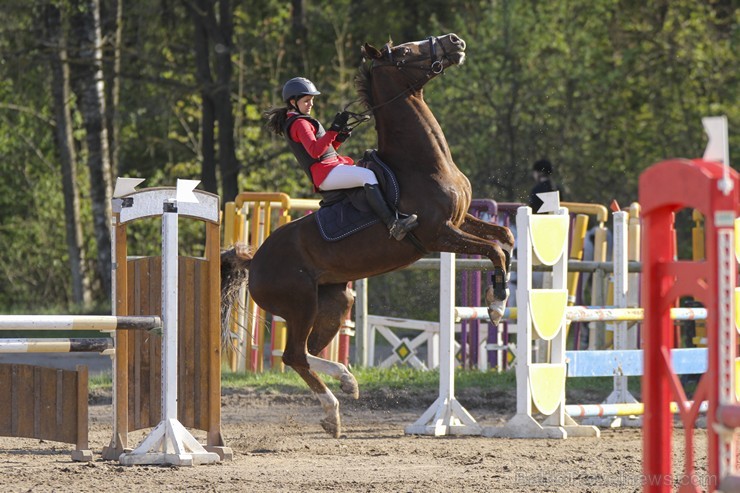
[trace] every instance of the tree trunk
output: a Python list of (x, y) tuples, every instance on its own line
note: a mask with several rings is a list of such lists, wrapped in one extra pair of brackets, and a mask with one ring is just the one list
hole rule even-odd
[(202, 102), (201, 129), (201, 182), (204, 190), (209, 192), (218, 194), (218, 187), (216, 175), (215, 140), (215, 107), (212, 95), (213, 87), (213, 81), (210, 70), (209, 41), (205, 21), (210, 2), (206, 0), (199, 0), (195, 9), (190, 3), (186, 3), (190, 8), (194, 24), (194, 38), (196, 61), (196, 79), (200, 90)]
[(84, 262), (84, 247), (80, 217), (79, 195), (77, 186), (76, 155), (72, 133), (71, 113), (69, 104), (70, 98), (69, 71), (67, 60), (66, 38), (62, 28), (61, 13), (55, 5), (47, 4), (45, 15), (51, 74), (50, 80), (55, 119), (55, 137), (61, 166), (64, 203), (66, 237), (72, 283), (72, 300), (76, 306), (85, 308), (89, 307), (91, 300), (91, 293)]
[(217, 78), (216, 92), (214, 98), (216, 105), (216, 114), (219, 125), (219, 159), (223, 202), (234, 201), (238, 193), (238, 178), (239, 164), (236, 157), (235, 147), (233, 110), (231, 102), (231, 80), (233, 72), (231, 58), (233, 50), (233, 14), (230, 0), (219, 0), (219, 17), (220, 23), (219, 36), (214, 40), (215, 50), (215, 66)]
[(105, 123), (105, 101), (103, 87), (100, 18), (100, 9), (99, 0), (73, 0), (71, 4), (74, 13), (71, 19), (71, 27), (77, 51), (73, 67), (73, 84), (84, 123), (86, 133), (87, 161), (90, 177), (90, 188), (94, 229), (97, 246), (98, 272), (101, 282), (101, 288), (108, 298), (111, 292), (111, 251), (109, 222), (111, 215), (111, 172), (107, 130)]
[[(230, 0), (218, 0), (219, 10), (218, 21), (215, 12), (216, 0), (198, 0), (195, 7), (188, 2), (194, 20), (197, 70), (196, 74), (201, 90), (203, 105), (202, 147), (203, 153), (202, 179), (204, 187), (207, 191), (215, 191), (208, 187), (216, 188), (215, 160), (209, 161), (213, 156), (210, 152), (214, 144), (213, 117), (218, 121), (218, 155), (221, 184), (221, 194), (223, 202), (233, 201), (238, 193), (238, 181), (239, 163), (236, 157), (234, 133), (234, 119), (231, 98), (231, 84), (232, 72), (231, 57), (233, 50), (233, 10)], [(210, 53), (211, 47), (215, 53), (215, 66), (216, 80), (215, 85), (210, 66)]]
[(106, 122), (109, 141), (111, 176), (112, 181), (123, 173), (119, 165), (119, 143), (120, 123), (118, 114), (120, 97), (120, 73), (123, 18), (123, 0), (110, 0), (110, 11), (106, 13), (103, 23), (103, 38), (109, 40), (106, 44), (104, 72), (105, 78), (106, 100)]
[(292, 46), (288, 51), (289, 68), (299, 70), (307, 77), (309, 73), (308, 52), (306, 44), (308, 36), (308, 29), (306, 25), (306, 17), (305, 0), (291, 0), (292, 7), (291, 14), (291, 37)]

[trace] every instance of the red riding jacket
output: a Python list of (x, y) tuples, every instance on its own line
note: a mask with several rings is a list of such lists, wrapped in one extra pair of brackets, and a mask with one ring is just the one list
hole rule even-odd
[[(331, 146), (335, 150), (341, 146), (341, 142), (335, 140), (339, 132), (329, 130), (317, 138), (320, 129), (311, 124), (310, 118), (296, 118), (290, 125), (288, 131), (291, 140), (302, 145), (307, 153), (317, 161), (310, 166), (310, 172), (314, 185), (317, 189), (332, 169), (339, 164), (354, 165), (353, 159), (347, 156), (343, 156), (333, 152), (327, 152)], [(297, 112), (288, 112), (287, 117), (298, 116)]]

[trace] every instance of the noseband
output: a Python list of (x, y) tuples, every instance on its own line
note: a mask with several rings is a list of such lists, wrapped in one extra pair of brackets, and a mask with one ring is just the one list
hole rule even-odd
[[(383, 62), (377, 66), (383, 66), (392, 65), (396, 66), (399, 70), (405, 68), (410, 68), (424, 70), (428, 71), (427, 78), (431, 78), (432, 75), (438, 75), (444, 72), (444, 67), (442, 60), (448, 59), (448, 55), (443, 45), (438, 40), (437, 36), (429, 36), (427, 39), (430, 46), (430, 60), (429, 66), (423, 66), (407, 64), (407, 60), (403, 59), (395, 60), (392, 51), (392, 46), (390, 42), (386, 43), (385, 47), (388, 55), (388, 62)], [(442, 56), (438, 58), (436, 46), (438, 45), (442, 51)], [(375, 66), (376, 61), (373, 61), (373, 68), (377, 67)]]

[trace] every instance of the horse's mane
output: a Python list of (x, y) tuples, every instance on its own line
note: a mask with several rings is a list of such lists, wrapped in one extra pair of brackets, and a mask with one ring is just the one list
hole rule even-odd
[(363, 62), (358, 69), (358, 72), (354, 80), (359, 98), (359, 102), (365, 106), (369, 111), (373, 106), (371, 86), (372, 84), (371, 62), (367, 61), (363, 61)]

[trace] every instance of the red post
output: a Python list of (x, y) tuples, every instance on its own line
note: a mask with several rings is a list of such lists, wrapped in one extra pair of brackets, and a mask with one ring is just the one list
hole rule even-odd
[(665, 304), (662, 294), (671, 286), (666, 286), (666, 279), (656, 275), (659, 263), (672, 260), (675, 256), (675, 242), (665, 240), (671, 237), (674, 214), (666, 210), (660, 213), (643, 215), (643, 247), (648, 256), (643, 253), (642, 292), (642, 305), (645, 309), (643, 326), (644, 370), (642, 382), (642, 393), (645, 406), (643, 442), (643, 460), (645, 491), (658, 492), (672, 492), (671, 471), (671, 455), (673, 423), (670, 411), (670, 385), (662, 355), (662, 349), (673, 347), (673, 334), (670, 316), (670, 304)]
[[(645, 413), (643, 420), (643, 464), (645, 492), (670, 492), (674, 483), (680, 484), (680, 492), (700, 491), (694, 473), (692, 437), (687, 438), (685, 449), (687, 463), (682, 476), (675, 478), (671, 467), (672, 433), (671, 400), (684, 400), (685, 394), (670, 362), (670, 350), (674, 347), (673, 324), (669, 316), (670, 308), (679, 296), (693, 296), (701, 301), (707, 310), (708, 369), (701, 379), (694, 400), (708, 400), (707, 426), (708, 444), (707, 484), (709, 493), (715, 491), (722, 479), (735, 468), (724, 458), (733, 455), (734, 449), (718, 435), (715, 426), (718, 406), (728, 401), (729, 390), (721, 395), (721, 385), (732, 390), (725, 376), (734, 374), (735, 332), (731, 314), (736, 265), (731, 250), (735, 218), (739, 214), (738, 195), (740, 184), (737, 173), (717, 162), (677, 159), (662, 162), (649, 167), (640, 177), (640, 201), (643, 212), (644, 237), (643, 250), (642, 300), (645, 312), (643, 328), (644, 365), (643, 386)], [(706, 219), (705, 236), (706, 260), (699, 262), (676, 260), (672, 233), (674, 212), (684, 208), (698, 209)], [(682, 408), (680, 413), (686, 433), (692, 433), (696, 412)], [(721, 187), (727, 177), (733, 188), (726, 193), (727, 187)], [(732, 391), (731, 404), (736, 400)]]

